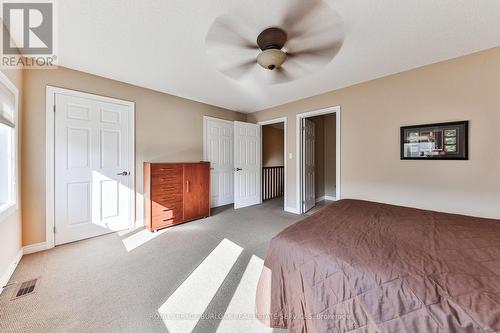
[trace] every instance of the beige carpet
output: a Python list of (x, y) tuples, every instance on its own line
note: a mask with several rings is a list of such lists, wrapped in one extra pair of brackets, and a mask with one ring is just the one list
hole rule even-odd
[[(237, 320), (222, 318), (229, 307), (233, 313), (254, 303), (254, 287), (257, 278), (256, 269), (266, 253), (269, 240), (281, 230), (303, 217), (283, 212), (281, 199), (266, 201), (263, 205), (236, 210), (228, 207), (215, 209), (212, 217), (178, 226), (154, 235), (142, 229), (122, 235), (116, 233), (60, 246), (50, 250), (23, 257), (10, 282), (20, 282), (36, 277), (41, 278), (35, 294), (11, 301), (15, 287), (6, 289), (0, 297), (0, 332), (168, 332), (168, 324), (157, 312), (166, 302), (172, 306), (187, 307), (192, 300), (200, 301), (195, 296), (185, 297), (191, 292), (206, 296), (210, 293), (203, 288), (215, 288), (201, 319), (194, 319), (192, 332), (244, 332), (250, 327), (260, 327), (251, 333), (272, 332), (246, 318)], [(216, 252), (225, 257), (220, 260), (230, 264), (232, 259), (220, 246), (225, 244), (241, 250), (233, 256), (234, 264), (227, 266), (227, 274), (220, 272), (217, 258), (213, 258)], [(192, 282), (190, 290), (182, 290), (184, 281)], [(185, 333), (171, 328), (169, 333)], [(205, 272), (213, 270), (213, 277)]]

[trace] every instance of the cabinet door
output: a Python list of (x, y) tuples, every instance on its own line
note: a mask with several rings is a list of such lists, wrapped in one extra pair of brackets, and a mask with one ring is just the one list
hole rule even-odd
[(198, 163), (194, 164), (184, 164), (184, 220), (190, 220), (210, 215), (209, 214), (209, 202), (210, 198), (209, 190), (210, 172), (209, 163)]

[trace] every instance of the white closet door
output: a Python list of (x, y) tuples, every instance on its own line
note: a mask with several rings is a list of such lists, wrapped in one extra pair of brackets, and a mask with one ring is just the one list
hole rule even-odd
[(235, 176), (234, 205), (236, 209), (261, 203), (261, 126), (259, 125), (234, 121), (234, 158)]
[(106, 102), (95, 99), (69, 94), (55, 93), (55, 100), (55, 228), (55, 245), (61, 244), (129, 228), (132, 221), (133, 188), (131, 157), (133, 153), (131, 122), (132, 113), (131, 106)]
[(303, 213), (307, 212), (315, 206), (315, 123), (307, 119), (303, 119), (302, 151), (303, 175), (302, 195), (303, 201)]
[(205, 117), (205, 131), (204, 160), (211, 162), (211, 207), (216, 207), (234, 203), (234, 158), (233, 154), (234, 146), (234, 127), (233, 122)]

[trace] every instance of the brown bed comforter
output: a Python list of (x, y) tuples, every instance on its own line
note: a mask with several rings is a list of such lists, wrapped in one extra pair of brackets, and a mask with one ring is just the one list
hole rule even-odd
[(256, 312), (262, 322), (277, 328), (287, 328), (292, 332), (491, 332), (500, 331), (500, 221), (433, 212), (356, 200), (341, 200), (288, 228), (272, 239), (259, 283)]

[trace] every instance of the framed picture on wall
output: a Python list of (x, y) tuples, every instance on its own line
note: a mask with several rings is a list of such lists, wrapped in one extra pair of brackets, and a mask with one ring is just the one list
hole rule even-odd
[(401, 160), (424, 160), (468, 160), (468, 134), (469, 121), (462, 121), (460, 122), (455, 122), (431, 124), (401, 127)]

